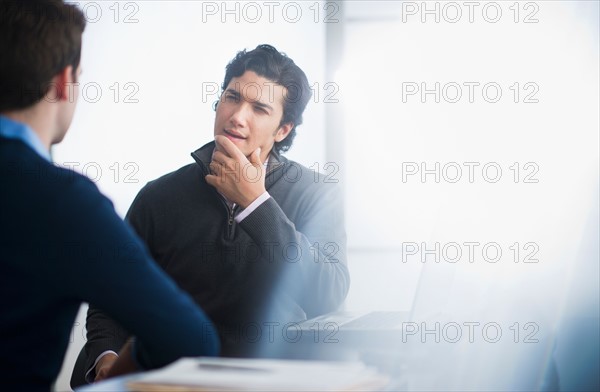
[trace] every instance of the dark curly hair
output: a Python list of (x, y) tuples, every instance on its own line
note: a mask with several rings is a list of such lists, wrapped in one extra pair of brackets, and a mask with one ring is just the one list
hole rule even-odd
[(263, 44), (250, 51), (243, 50), (237, 53), (235, 57), (226, 67), (225, 77), (222, 86), (223, 91), (227, 88), (232, 78), (241, 76), (247, 71), (253, 71), (258, 75), (286, 88), (285, 100), (283, 108), (283, 115), (280, 125), (292, 122), (293, 126), (288, 136), (283, 140), (274, 144), (274, 148), (278, 153), (288, 151), (291, 146), (296, 135), (296, 129), (303, 121), (302, 115), (312, 94), (309, 83), (305, 74), (286, 54), (278, 51), (274, 46)]

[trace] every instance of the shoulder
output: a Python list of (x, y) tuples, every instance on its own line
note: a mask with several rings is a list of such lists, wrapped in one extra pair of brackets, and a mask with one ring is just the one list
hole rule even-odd
[(7, 193), (16, 195), (20, 194), (28, 203), (37, 200), (42, 204), (46, 205), (61, 201), (74, 202), (83, 197), (102, 197), (96, 185), (88, 178), (72, 170), (57, 166), (47, 161), (21, 142), (3, 140), (0, 149), (0, 169), (2, 177), (3, 188), (11, 191)]
[(127, 214), (129, 218), (142, 212), (154, 211), (163, 215), (190, 203), (182, 201), (196, 195), (204, 181), (204, 177), (200, 168), (196, 163), (192, 163), (149, 182), (138, 192)]
[(147, 183), (139, 193), (145, 196), (152, 196), (159, 197), (171, 194), (176, 190), (182, 190), (197, 185), (198, 180), (203, 178), (201, 171), (197, 164), (191, 163), (184, 166), (179, 169), (164, 175)]
[(295, 161), (284, 158), (281, 158), (282, 172), (280, 176), (285, 183), (292, 184), (297, 187), (305, 188), (315, 192), (325, 192), (330, 191), (337, 192), (339, 188), (339, 167), (333, 163), (328, 163), (322, 166), (315, 164), (309, 167)]
[(331, 168), (327, 167), (329, 170), (326, 174), (320, 173), (315, 165), (314, 169), (294, 161), (282, 157), (279, 172), (272, 180), (272, 185), (267, 188), (270, 194), (282, 205), (292, 206), (302, 208), (304, 212), (315, 208), (319, 209), (324, 207), (341, 206), (342, 194), (340, 185), (337, 176)]
[(26, 147), (14, 145), (8, 152), (3, 146), (0, 154), (1, 178), (0, 206), (2, 206), (3, 220), (6, 219), (7, 224), (6, 228), (10, 227), (10, 238), (28, 238), (51, 242), (51, 240), (60, 241), (82, 238), (83, 233), (102, 220), (116, 217), (111, 201), (100, 192), (95, 184), (86, 177), (71, 170), (56, 166), (42, 158)]

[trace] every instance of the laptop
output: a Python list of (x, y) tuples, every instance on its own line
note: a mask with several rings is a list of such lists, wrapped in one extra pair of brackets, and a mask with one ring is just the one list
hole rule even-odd
[[(389, 345), (391, 333), (396, 341), (399, 333), (406, 332), (407, 327), (413, 330), (422, 322), (430, 321), (442, 315), (446, 307), (453, 283), (455, 271), (455, 264), (444, 262), (429, 262), (424, 263), (419, 276), (419, 280), (410, 311), (366, 311), (360, 312), (338, 311), (319, 316), (305, 321), (294, 326), (304, 335), (315, 338), (315, 343), (357, 342), (361, 340), (370, 345), (379, 342)], [(317, 331), (319, 336), (317, 341)]]

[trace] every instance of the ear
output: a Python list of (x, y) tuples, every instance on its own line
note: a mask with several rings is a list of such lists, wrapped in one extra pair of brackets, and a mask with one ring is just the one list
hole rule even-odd
[(53, 85), (55, 89), (55, 96), (57, 100), (62, 101), (69, 101), (69, 99), (72, 99), (71, 95), (74, 94), (73, 86), (74, 80), (73, 73), (73, 69), (72, 64), (66, 67), (55, 76), (53, 80)]
[(286, 123), (280, 126), (276, 133), (274, 138), (275, 142), (280, 142), (286, 138), (294, 127), (294, 124), (290, 122), (291, 123)]

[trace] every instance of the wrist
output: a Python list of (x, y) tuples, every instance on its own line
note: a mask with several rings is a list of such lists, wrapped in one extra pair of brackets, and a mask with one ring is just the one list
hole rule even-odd
[(112, 364), (118, 357), (119, 356), (115, 353), (107, 353), (101, 357), (97, 362), (96, 367), (95, 365), (96, 371), (96, 372), (103, 367), (109, 364)]
[(244, 209), (245, 209), (253, 203), (262, 195), (267, 191), (263, 189), (263, 190), (247, 198), (242, 202), (241, 202), (237, 204)]

